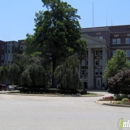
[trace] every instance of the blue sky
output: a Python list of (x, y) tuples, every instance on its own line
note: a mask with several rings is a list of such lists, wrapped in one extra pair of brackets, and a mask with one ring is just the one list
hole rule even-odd
[[(27, 33), (33, 34), (34, 22), (35, 12), (37, 12), (40, 10), (46, 10), (41, 6), (43, 5), (41, 1), (42, 0), (1, 0), (0, 3), (0, 40), (8, 41), (10, 40), (14, 40), (25, 39)], [(88, 27), (92, 27), (93, 26), (92, 13), (92, 1), (94, 4), (94, 26), (96, 27), (100, 26), (123, 25), (130, 24), (130, 18), (129, 14), (130, 10), (129, 5), (130, 7), (130, 0), (62, 0), (67, 2), (73, 6), (71, 7), (77, 8), (78, 10), (78, 15), (82, 16), (81, 17), (79, 21), (82, 28)]]

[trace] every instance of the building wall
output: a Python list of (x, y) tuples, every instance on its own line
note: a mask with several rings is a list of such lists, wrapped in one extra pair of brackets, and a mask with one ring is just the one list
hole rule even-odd
[(19, 48), (19, 53), (22, 53), (24, 50), (26, 46), (25, 44), (25, 40), (18, 40)]
[(17, 47), (18, 47), (18, 42), (14, 41), (9, 41), (5, 42), (5, 47), (4, 54), (5, 56), (4, 63), (7, 63), (12, 64), (13, 60), (14, 53), (14, 49), (12, 48)]
[(0, 65), (1, 67), (4, 63), (4, 46), (5, 42), (4, 41), (0, 41)]
[[(81, 32), (83, 37), (86, 36), (90, 36), (94, 38), (98, 39), (102, 42), (103, 41), (107, 43), (104, 52), (102, 46), (99, 42), (94, 45), (93, 46), (91, 41), (91, 44), (88, 39), (87, 42), (89, 48), (90, 44), (92, 45), (91, 47), (91, 53), (88, 54), (92, 55), (87, 57), (91, 57), (91, 59), (87, 58), (87, 65), (81, 66), (81, 77), (85, 83), (86, 81), (87, 83), (87, 87), (91, 89), (97, 88), (95, 89), (101, 89), (104, 83), (106, 86), (106, 81), (104, 80), (102, 76), (104, 72), (108, 59), (109, 59), (114, 55), (116, 50), (119, 49), (120, 49), (124, 50), (129, 61), (130, 61), (130, 25), (124, 25), (122, 26), (112, 26), (104, 27), (86, 28), (82, 28)], [(96, 56), (95, 54), (97, 53), (96, 50), (102, 50), (102, 56)], [(85, 76), (83, 79), (82, 72), (84, 73), (86, 72), (88, 73), (83, 75), (87, 75), (86, 80), (85, 82)], [(100, 61), (101, 62), (100, 60), (102, 60), (102, 65), (100, 64), (96, 65), (95, 63)], [(97, 49), (96, 44), (98, 45), (99, 44), (101, 48), (98, 48)], [(101, 84), (101, 86), (98, 86), (98, 84)], [(93, 42), (96, 42), (94, 39)], [(85, 70), (86, 68), (86, 71), (84, 71)], [(83, 71), (82, 70), (83, 68)]]

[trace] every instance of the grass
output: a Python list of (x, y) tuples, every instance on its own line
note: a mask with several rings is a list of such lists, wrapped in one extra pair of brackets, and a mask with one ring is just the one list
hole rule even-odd
[(28, 96), (26, 95), (31, 96), (50, 96), (54, 97), (52, 96), (57, 97), (55, 96), (68, 97), (66, 96), (71, 97), (69, 96), (76, 97), (88, 97), (86, 96), (90, 97), (99, 96), (95, 93), (91, 93), (81, 94), (77, 93), (79, 94), (68, 94), (54, 93), (41, 93), (43, 94), (37, 93), (21, 93), (17, 91), (15, 92), (16, 91), (12, 91), (5, 93), (8, 94), (17, 95), (21, 95), (25, 96), (23, 95)]

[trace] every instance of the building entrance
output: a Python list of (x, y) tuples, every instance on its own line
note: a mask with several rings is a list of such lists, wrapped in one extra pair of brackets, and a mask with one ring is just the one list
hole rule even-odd
[(101, 77), (97, 77), (99, 78), (96, 78), (96, 88), (99, 89), (101, 88)]

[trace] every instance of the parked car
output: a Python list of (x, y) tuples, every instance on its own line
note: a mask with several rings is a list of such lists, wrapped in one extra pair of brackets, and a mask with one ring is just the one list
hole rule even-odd
[(10, 91), (14, 91), (15, 89), (12, 85), (8, 85), (7, 90)]
[(4, 90), (5, 92), (7, 88), (6, 84), (0, 84), (0, 91)]

